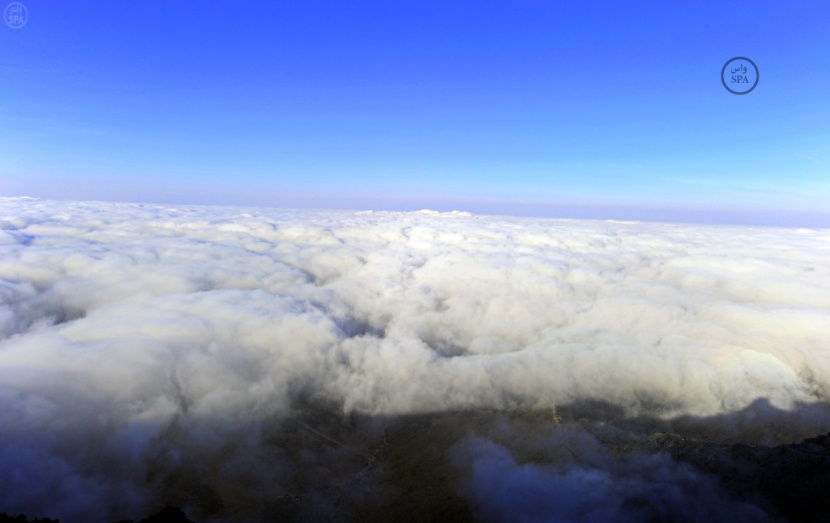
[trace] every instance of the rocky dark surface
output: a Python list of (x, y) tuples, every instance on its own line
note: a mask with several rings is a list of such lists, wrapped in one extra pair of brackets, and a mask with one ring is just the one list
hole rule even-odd
[(37, 518), (37, 517), (30, 519), (25, 515), (10, 515), (6, 513), (0, 513), (0, 523), (59, 523), (59, 520), (55, 519), (43, 518)]
[(158, 513), (136, 522), (132, 520), (122, 520), (116, 523), (193, 523), (179, 507), (168, 507)]
[[(177, 507), (167, 507), (162, 511), (136, 522), (133, 520), (121, 520), (116, 523), (195, 523), (188, 518), (182, 510)], [(17, 515), (13, 516), (5, 513), (0, 513), (0, 523), (60, 523), (60, 519), (40, 518), (29, 519), (26, 515)]]
[(830, 522), (830, 434), (808, 439), (800, 443), (770, 447), (765, 446), (731, 445), (690, 441), (675, 435), (657, 434), (652, 437), (654, 449), (668, 451), (674, 459), (691, 464), (699, 470), (716, 476), (724, 487), (738, 499), (752, 503), (786, 520), (797, 522)]
[[(141, 520), (137, 523), (190, 523), (208, 520), (259, 521), (381, 521), (409, 522), (440, 521), (454, 522), (475, 521), (481, 514), (460, 489), (467, 472), (457, 464), (458, 447), (471, 437), (479, 437), (509, 448), (519, 464), (569, 466), (579, 462), (575, 452), (562, 444), (551, 444), (562, 434), (590, 435), (600, 452), (615, 459), (662, 453), (714, 479), (729, 499), (762, 508), (771, 521), (798, 522), (830, 522), (830, 434), (809, 438), (798, 443), (769, 446), (714, 442), (692, 430), (654, 430), (662, 428), (639, 419), (631, 426), (611, 412), (604, 412), (603, 421), (580, 418), (578, 410), (505, 412), (479, 411), (405, 416), (389, 419), (355, 416), (332, 416), (330, 411), (310, 409), (271, 432), (268, 443), (282, 449), (284, 458), (293, 464), (291, 474), (285, 477), (290, 487), (280, 495), (252, 503), (242, 500), (232, 507), (232, 495), (206, 483), (189, 489), (172, 482), (164, 490), (175, 494), (166, 509)], [(0, 514), (0, 523), (57, 522), (51, 519), (27, 519), (25, 515)], [(117, 523), (136, 523), (133, 519)]]

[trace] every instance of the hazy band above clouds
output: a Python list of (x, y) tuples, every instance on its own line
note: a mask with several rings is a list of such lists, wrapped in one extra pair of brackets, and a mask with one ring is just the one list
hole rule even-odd
[[(166, 462), (216, 459), (227, 477), (258, 470), (267, 452), (253, 426), (294, 413), (298, 402), (321, 402), (347, 413), (390, 416), (478, 409), (557, 409), (588, 402), (613, 406), (626, 418), (674, 419), (739, 414), (759, 400), (769, 401), (771, 412), (795, 411), (799, 405), (826, 404), (830, 398), (830, 230), (785, 229), (516, 218), (422, 211), (415, 213), (311, 211), (64, 202), (0, 198), (0, 466), (0, 510), (31, 510), (49, 500), (49, 510), (79, 519), (96, 503), (121, 516), (147, 504), (146, 482), (163, 441)], [(777, 427), (774, 419), (741, 419), (718, 428), (722, 440), (776, 443), (830, 429), (828, 418), (804, 415)], [(491, 443), (477, 443), (474, 472), (513, 466)], [(583, 472), (535, 472), (553, 483)], [(264, 487), (281, 489), (278, 473)], [(104, 501), (119, 492), (123, 507)], [(614, 497), (622, 486), (604, 486)]]

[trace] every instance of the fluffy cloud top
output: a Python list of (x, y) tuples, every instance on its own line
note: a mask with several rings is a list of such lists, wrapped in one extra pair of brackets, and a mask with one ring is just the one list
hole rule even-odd
[[(588, 404), (607, 405), (628, 420), (643, 417), (664, 420), (723, 417), (715, 436), (725, 441), (777, 443), (829, 430), (828, 416), (789, 416), (785, 428), (777, 417), (805, 405), (827, 404), (830, 393), (830, 230), (677, 225), (474, 216), (467, 213), (370, 213), (190, 207), (0, 199), (0, 508), (88, 521), (93, 507), (108, 507), (102, 518), (133, 517), (159, 499), (153, 492), (172, 481), (167, 467), (204, 465), (203, 474), (258, 483), (260, 489), (285, 490), (284, 474), (266, 469), (286, 451), (263, 443), (266, 424), (293, 416), (301, 403), (325, 403), (348, 415), (397, 416), (481, 409), (559, 409)], [(577, 468), (561, 474), (541, 469), (518, 469), (503, 478), (512, 490), (538, 476), (548, 483), (565, 482), (574, 490), (597, 483), (615, 499), (622, 487), (606, 485), (606, 477)], [(469, 472), (479, 481), (483, 471), (516, 465), (497, 448), (482, 446)], [(761, 398), (773, 407), (765, 417), (748, 407)], [(664, 470), (656, 458), (643, 469)]]

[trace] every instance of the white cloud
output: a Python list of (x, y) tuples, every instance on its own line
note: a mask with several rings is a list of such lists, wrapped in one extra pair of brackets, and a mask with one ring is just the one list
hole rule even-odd
[[(0, 201), (0, 383), (2, 446), (0, 511), (44, 509), (40, 513), (81, 520), (111, 496), (114, 484), (129, 494), (108, 505), (107, 517), (137, 517), (177, 464), (207, 463), (240, 481), (283, 488), (279, 474), (267, 471), (281, 451), (259, 441), (262, 425), (294, 415), (299, 401), (325, 402), (347, 413), (401, 415), (470, 409), (548, 409), (593, 402), (611, 405), (630, 417), (649, 416), (666, 420), (729, 415), (741, 422), (719, 428), (721, 440), (775, 443), (829, 430), (828, 417), (794, 416), (784, 429), (775, 417), (806, 404), (828, 404), (830, 383), (830, 231), (486, 217), (457, 212), (372, 213), (189, 207), (4, 199)], [(761, 418), (741, 414), (759, 398), (779, 409)], [(605, 481), (603, 474), (573, 470), (568, 485)], [(564, 476), (530, 468), (518, 474), (563, 481)], [(18, 490), (31, 481), (41, 481), (42, 489), (19, 497)], [(37, 479), (44, 467), (62, 471), (47, 481)], [(87, 499), (70, 503), (72, 488), (85, 490)], [(22, 484), (10, 483), (10, 470), (19, 470)]]

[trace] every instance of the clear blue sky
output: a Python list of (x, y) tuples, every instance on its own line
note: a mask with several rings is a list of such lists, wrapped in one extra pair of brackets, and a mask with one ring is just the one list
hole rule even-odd
[[(274, 0), (258, 2), (145, 0), (96, 2), (27, 0), (29, 23), (16, 30), (0, 24), (0, 195), (181, 203), (392, 209), (456, 209), (495, 213), (583, 217), (830, 226), (830, 1), (686, 2), (377, 0), (373, 1)], [(743, 97), (728, 93), (720, 83), (720, 67), (733, 56), (747, 56), (756, 62), (762, 74), (757, 89)]]

